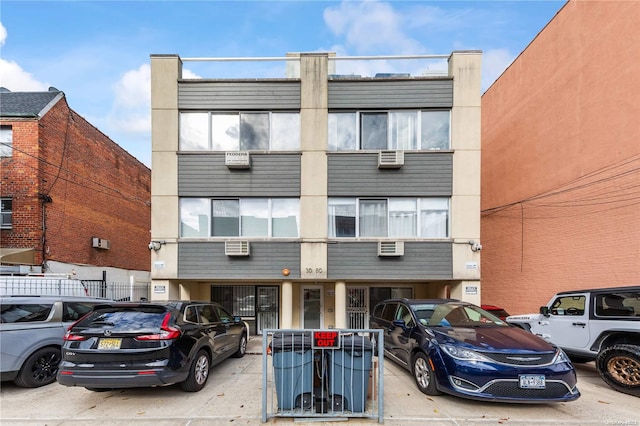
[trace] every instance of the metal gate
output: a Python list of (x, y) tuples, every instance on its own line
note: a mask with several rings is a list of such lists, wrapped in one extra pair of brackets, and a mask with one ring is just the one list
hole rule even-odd
[(383, 335), (381, 329), (330, 329), (326, 330), (310, 329), (284, 330), (263, 329), (262, 347), (262, 423), (270, 418), (283, 417), (323, 418), (328, 421), (337, 420), (347, 420), (352, 417), (376, 419), (383, 424), (384, 358), (374, 354), (383, 353)]
[(278, 304), (279, 300), (278, 287), (272, 286), (258, 286), (256, 290), (256, 314), (257, 318), (256, 323), (256, 334), (262, 334), (262, 329), (273, 329), (278, 328)]
[(347, 304), (346, 308), (347, 320), (347, 327), (351, 329), (364, 329), (368, 328), (368, 315), (369, 311), (368, 306), (368, 292), (366, 287), (348, 287), (347, 292)]

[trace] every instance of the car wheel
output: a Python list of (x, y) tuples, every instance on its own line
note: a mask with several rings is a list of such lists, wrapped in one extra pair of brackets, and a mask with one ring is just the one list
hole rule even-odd
[(243, 333), (241, 336), (238, 347), (237, 351), (233, 354), (233, 357), (238, 358), (240, 358), (244, 356), (246, 352), (247, 346), (247, 338), (246, 334)]
[(181, 387), (184, 391), (191, 392), (196, 392), (201, 390), (205, 385), (207, 381), (209, 373), (210, 362), (208, 354), (204, 350), (200, 350), (197, 354), (190, 367), (187, 379), (181, 383)]
[(433, 370), (427, 357), (424, 353), (421, 352), (414, 355), (413, 361), (412, 370), (416, 384), (420, 391), (428, 395), (438, 395), (442, 393), (437, 388), (436, 379)]
[(43, 386), (52, 383), (56, 380), (56, 376), (61, 358), (61, 352), (59, 348), (53, 347), (46, 347), (35, 352), (26, 360), (14, 382), (18, 386), (31, 388)]
[(599, 373), (603, 380), (612, 388), (620, 392), (636, 396), (640, 396), (640, 346), (620, 344), (612, 346), (605, 349), (600, 352), (596, 360), (596, 366)]

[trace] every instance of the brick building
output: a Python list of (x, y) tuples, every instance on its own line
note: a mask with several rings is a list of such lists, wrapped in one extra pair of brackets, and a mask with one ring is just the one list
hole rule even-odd
[(150, 189), (150, 170), (70, 108), (63, 92), (51, 87), (48, 92), (11, 92), (2, 88), (0, 94), (0, 135), (2, 222), (0, 246), (2, 273), (49, 272), (69, 273), (75, 269), (79, 278), (94, 279), (102, 278), (98, 271), (107, 268), (140, 273), (149, 272)]
[(482, 274), (482, 302), (501, 305), (513, 314), (535, 311), (557, 291), (587, 288), (638, 285), (640, 277), (640, 32), (640, 2), (595, 2), (570, 0), (482, 97), (482, 208), (481, 233), (483, 241)]

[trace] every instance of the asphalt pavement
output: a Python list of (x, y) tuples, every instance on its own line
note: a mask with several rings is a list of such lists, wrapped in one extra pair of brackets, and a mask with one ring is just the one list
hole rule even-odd
[[(31, 389), (19, 388), (10, 382), (2, 383), (0, 390), (0, 425), (5, 426), (49, 426), (110, 425), (161, 426), (238, 425), (262, 425), (263, 410), (262, 373), (263, 366), (262, 339), (256, 336), (250, 339), (247, 356), (237, 359), (228, 359), (211, 370), (208, 384), (201, 392), (185, 393), (177, 386), (149, 389), (127, 389), (95, 393), (82, 388), (69, 388), (55, 383), (44, 387)], [(628, 425), (640, 425), (640, 398), (616, 392), (607, 386), (599, 377), (592, 363), (576, 365), (582, 397), (573, 402), (549, 404), (510, 404), (473, 401), (451, 396), (427, 396), (418, 391), (411, 375), (388, 359), (384, 367), (383, 421), (384, 425), (473, 425)], [(370, 418), (346, 418), (318, 419), (283, 417), (268, 417), (266, 424), (322, 424), (339, 423), (351, 425), (376, 425), (378, 420)]]

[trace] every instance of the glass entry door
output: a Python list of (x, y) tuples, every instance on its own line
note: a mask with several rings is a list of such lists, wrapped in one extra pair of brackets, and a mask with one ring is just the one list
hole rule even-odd
[(301, 293), (302, 299), (301, 303), (302, 309), (301, 328), (308, 329), (323, 329), (323, 299), (322, 286), (304, 286)]

